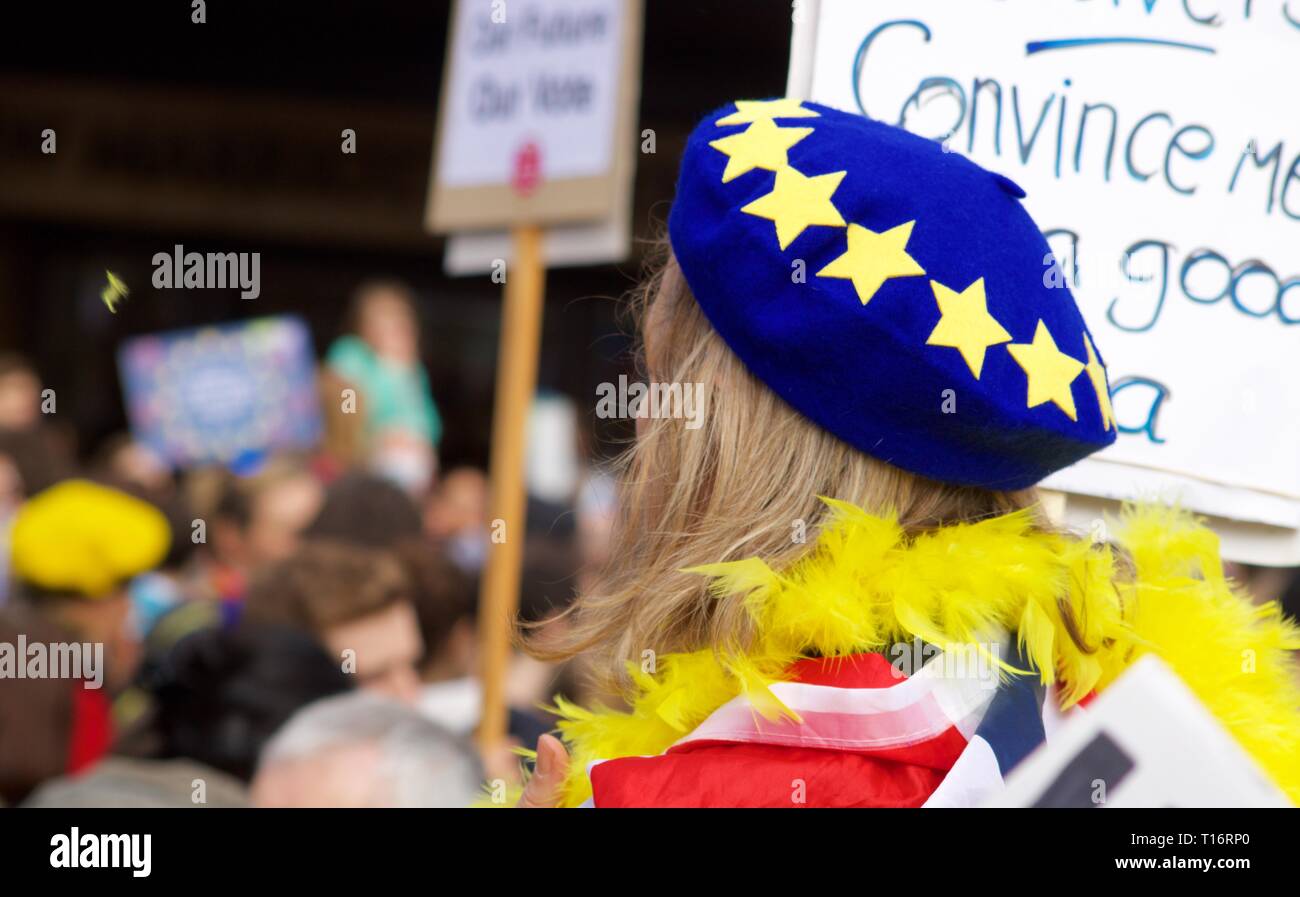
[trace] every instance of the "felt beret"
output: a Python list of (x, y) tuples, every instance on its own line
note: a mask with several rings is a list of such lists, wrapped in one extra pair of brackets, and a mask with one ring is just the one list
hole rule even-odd
[(689, 136), (669, 224), (669, 241), (688, 284), (711, 324), (752, 373), (806, 417), (866, 454), (942, 482), (998, 489), (1021, 489), (1115, 441), (1116, 429), (1103, 361), (1049, 247), (1020, 201), (1026, 195), (1017, 185), (932, 141), (886, 124), (809, 102), (776, 99), (736, 102), (708, 115)]
[(72, 593), (91, 599), (109, 596), (120, 582), (153, 568), (164, 559), (172, 541), (170, 527), (165, 515), (151, 504), (119, 491), (84, 480), (67, 480), (38, 493), (22, 505), (15, 518), (10, 538), (12, 569), (17, 579), (45, 590)]

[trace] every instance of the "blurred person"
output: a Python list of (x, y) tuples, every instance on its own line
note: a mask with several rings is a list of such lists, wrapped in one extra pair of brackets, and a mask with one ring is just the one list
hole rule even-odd
[[(195, 493), (188, 481), (160, 506), (172, 529), (172, 542), (169, 551), (157, 568), (132, 579), (129, 585), (133, 621), (143, 641), (144, 651), (142, 673), (145, 677), (160, 665), (179, 641), (191, 633), (207, 629), (233, 626), (237, 622), (238, 600), (243, 592), (236, 592), (235, 599), (223, 601), (210, 578), (212, 565), (203, 545), (199, 544), (195, 522), (204, 519), (205, 512), (194, 507)], [(213, 498), (206, 507), (210, 509), (215, 502)], [(214, 480), (214, 487), (221, 488)]]
[(299, 545), (302, 532), (319, 511), (324, 497), (323, 487), (299, 459), (287, 456), (269, 459), (253, 473), (234, 477), (218, 504), (215, 513), (214, 539), (222, 543), (223, 554), (237, 558), (236, 563), (248, 570), (289, 557)]
[(14, 459), (5, 453), (0, 446), (0, 606), (4, 606), (9, 594), (9, 540), (12, 523), (18, 509), (25, 497), (22, 476)]
[(208, 512), (204, 513), (204, 502), (201, 498), (193, 504), (199, 518), (208, 520), (206, 549), (202, 554), (200, 578), (203, 591), (236, 606), (244, 598), (250, 576), (265, 566), (291, 556), (300, 544), (301, 534), (319, 512), (324, 496), (322, 484), (295, 457), (270, 458), (254, 475), (242, 476), (227, 472), (205, 475), (205, 479), (215, 479), (218, 485), (215, 491), (210, 483), (195, 484), (196, 491), (207, 492)]
[(488, 479), (482, 470), (470, 467), (459, 467), (449, 471), (440, 478), (425, 504), (423, 519), (426, 533), (432, 538), (443, 544), (449, 557), (462, 569), (471, 573), (478, 573), (484, 565), (490, 537), (488, 523)]
[(344, 664), (362, 687), (408, 702), (417, 700), (419, 688), (418, 664), (424, 649), (413, 601), (413, 588), (403, 568), (390, 553), (331, 540), (319, 539), (305, 542), (292, 556), (266, 568), (251, 584), (241, 623), (292, 626), (314, 636), (336, 662)]
[(41, 381), (34, 367), (23, 356), (10, 352), (1, 352), (0, 357), (0, 429), (19, 431), (34, 429), (40, 421), (40, 403)]
[[(698, 419), (663, 412), (637, 418), (637, 440), (625, 461), (611, 563), (576, 601), (558, 638), (533, 648), (545, 660), (585, 657), (604, 688), (623, 697), (627, 710), (560, 705), (562, 742), (543, 737), (522, 806), (973, 806), (1001, 792), (1007, 774), (1075, 707), (1111, 687), (1134, 662), (1150, 654), (1165, 662), (1293, 801), (1300, 800), (1300, 692), (1293, 675), (1300, 630), (1273, 605), (1255, 606), (1224, 577), (1216, 536), (1191, 515), (1159, 504), (1129, 506), (1111, 545), (1060, 528), (1041, 510), (1038, 482), (1116, 441), (1106, 370), (1070, 291), (1042, 280), (1042, 261), (1051, 251), (1013, 183), (930, 141), (880, 122), (793, 98), (732, 103), (703, 119), (687, 140), (662, 257), (638, 296), (645, 371), (650, 383), (699, 386)], [(1000, 662), (972, 677), (968, 659), (997, 648)], [(790, 281), (791, 258), (811, 259), (818, 276)], [(940, 408), (940, 389), (956, 384), (962, 412)], [(771, 158), (755, 165), (752, 150), (764, 140)], [(792, 117), (809, 126), (798, 131), (775, 123)], [(917, 658), (921, 642), (938, 650)]]
[(52, 452), (49, 441), (36, 429), (17, 430), (0, 428), (0, 606), (7, 601), (12, 587), (9, 574), (10, 558), (10, 532), (19, 508), (28, 497), (66, 478), (67, 470), (58, 452)]
[(392, 551), (412, 587), (411, 593), (423, 649), (416, 671), (423, 682), (440, 682), (446, 687), (421, 689), (420, 702), (432, 718), (461, 734), (468, 734), (478, 722), (472, 706), (479, 700), (476, 681), (469, 677), (475, 655), (475, 597), (472, 577), (448, 560), (442, 545), (424, 539), (420, 514), (410, 495), (389, 481), (370, 473), (353, 471), (328, 486), (324, 506), (305, 534), (308, 539), (333, 541), (368, 549)]
[(91, 467), (97, 479), (162, 504), (170, 500), (175, 490), (175, 482), (171, 468), (164, 459), (146, 445), (136, 440), (128, 433), (117, 433), (105, 440), (100, 446)]
[(427, 373), (420, 359), (419, 330), (415, 298), (408, 286), (395, 281), (372, 281), (361, 285), (353, 295), (350, 332), (336, 340), (327, 352), (326, 364), (336, 375), (356, 387), (364, 423), (367, 464), (372, 471), (390, 479), (416, 497), (423, 497), (436, 474), (436, 448), (441, 438), (442, 422), (429, 386)]
[[(420, 513), (410, 496), (395, 484), (374, 474), (352, 471), (329, 485), (321, 512), (304, 533), (308, 539), (330, 541), (370, 549), (392, 551), (412, 587), (411, 593), (423, 649), (416, 671), (423, 682), (459, 679), (468, 675), (475, 653), (473, 616), (476, 604), (471, 577), (448, 560), (442, 546), (424, 538)], [(464, 726), (442, 718), (435, 712), (430, 716), (460, 733), (469, 733), (477, 719)], [(454, 688), (458, 698), (452, 702), (458, 713), (464, 704), (462, 691)], [(427, 686), (421, 693), (422, 706), (429, 690)]]
[[(406, 539), (395, 546), (394, 555), (402, 566), (412, 586), (412, 594), (425, 651), (420, 663), (420, 678), (425, 683), (450, 681), (468, 677), (474, 669), (476, 654), (475, 616), (477, 609), (477, 580), (453, 564), (439, 545), (429, 546), (421, 539)], [(468, 726), (451, 726), (458, 731), (470, 731), (472, 723)]]
[[(197, 633), (228, 630), (235, 624), (223, 611), (224, 604), (210, 597), (192, 600), (184, 600), (162, 611), (144, 631), (139, 671), (135, 679), (120, 695), (114, 703), (114, 716), (117, 727), (114, 752), (131, 756), (151, 756), (156, 748), (157, 734), (152, 725), (156, 708), (156, 695), (149, 689), (161, 670), (167, 669), (173, 649), (182, 640)], [(137, 578), (132, 584), (133, 615), (139, 624)]]
[(387, 479), (365, 472), (353, 471), (344, 474), (328, 486), (323, 503), (317, 515), (304, 532), (305, 537), (337, 540), (364, 547), (386, 549), (406, 540), (420, 538), (423, 529), (418, 507), (407, 493)]
[(299, 709), (317, 700), (352, 690), (356, 683), (313, 637), (294, 628), (245, 624), (234, 630), (213, 628), (189, 635), (174, 646), (164, 662), (146, 678), (145, 684), (155, 700), (150, 727), (154, 737), (150, 755), (161, 760), (187, 759), (246, 782), (251, 780), (261, 750), (277, 730)]
[[(86, 697), (80, 681), (47, 676), (19, 678), (7, 669), (0, 677), (0, 805), (18, 803), (43, 782), (89, 766), (107, 749), (107, 707)], [(66, 632), (28, 607), (11, 605), (0, 609), (0, 645), (14, 651), (22, 641), (47, 645), (66, 640)]]
[(13, 469), (18, 481), (16, 485), (23, 497), (35, 494), (71, 476), (73, 472), (73, 464), (37, 429), (0, 429), (0, 454)]
[(36, 369), (25, 357), (13, 352), (0, 352), (0, 442), (4, 443), (0, 451), (10, 455), (23, 477), (26, 494), (34, 494), (71, 475), (76, 465), (76, 434), (71, 425), (57, 423), (53, 401), (48, 407), (42, 404), (42, 382)]
[[(565, 612), (574, 602), (580, 571), (578, 548), (573, 539), (539, 535), (532, 535), (525, 547), (517, 620), (521, 627), (541, 643), (566, 631), (569, 624)], [(557, 694), (569, 700), (579, 700), (587, 695), (581, 659), (558, 662), (518, 651), (513, 656), (506, 688), (507, 699), (514, 707), (533, 708), (552, 705)]]
[[(167, 553), (155, 567), (130, 579), (126, 586), (130, 607), (128, 622), (135, 640), (139, 643), (140, 675), (150, 674), (182, 636), (198, 629), (226, 625), (234, 618), (223, 616), (223, 605), (201, 592), (194, 579), (192, 563), (197, 555), (192, 537), (192, 513), (177, 494), (153, 503), (168, 521), (171, 537)], [(138, 739), (142, 737), (153, 699), (137, 678), (117, 695), (114, 705), (114, 718), (118, 735), (117, 751), (130, 753)]]
[(166, 517), (152, 505), (121, 492), (83, 480), (67, 480), (32, 497), (19, 509), (11, 533), (11, 565), (16, 588), (15, 600), (62, 631), (59, 641), (92, 646), (95, 658), (102, 658), (102, 668), (96, 672), (99, 682), (86, 681), (74, 690), (75, 715), (89, 721), (73, 738), (71, 767), (78, 770), (98, 759), (112, 743), (115, 728), (109, 712), (110, 699), (134, 677), (140, 656), (139, 638), (130, 621), (130, 604), (126, 587), (128, 580), (162, 563), (172, 539)]
[(128, 594), (131, 600), (133, 622), (141, 639), (147, 639), (159, 620), (180, 605), (192, 600), (204, 597), (196, 588), (191, 575), (198, 548), (193, 539), (193, 512), (177, 495), (154, 503), (167, 520), (171, 536), (167, 553), (155, 568), (133, 578), (128, 585)]
[(252, 626), (230, 631), (216, 627), (189, 635), (171, 648), (163, 662), (143, 675), (143, 686), (153, 698), (147, 732), (136, 747), (144, 756), (111, 756), (101, 759), (89, 772), (48, 782), (23, 803), (29, 807), (124, 807), (247, 806), (246, 787), (254, 772), (260, 752), (277, 729), (299, 709), (319, 699), (352, 690), (354, 683), (310, 636), (291, 629)]
[[(456, 734), (469, 735), (477, 729), (481, 717), (482, 688), (478, 673), (477, 582), (451, 562), (438, 546), (430, 547), (415, 540), (398, 545), (396, 553), (411, 579), (417, 616), (426, 650), (420, 669), (423, 684), (417, 704), (427, 715)], [(507, 677), (508, 733), (517, 744), (531, 744), (551, 727), (549, 721), (538, 714), (537, 707), (559, 690), (573, 696), (572, 689), (558, 684), (562, 677), (556, 667), (513, 652)], [(570, 554), (562, 546), (531, 539), (527, 547), (521, 581), (520, 617), (532, 624), (566, 605), (572, 593)], [(505, 758), (507, 767), (517, 768), (517, 759)]]
[(251, 789), (253, 803), (259, 807), (352, 807), (451, 808), (468, 807), (479, 795), (484, 773), (471, 746), (411, 708), (378, 695), (362, 693), (324, 699), (298, 712), (266, 746)]
[(127, 809), (203, 807), (220, 808), (245, 808), (249, 806), (246, 784), (213, 768), (187, 760), (152, 760), (110, 755), (85, 774), (62, 777), (48, 781), (21, 803), (22, 808), (53, 809)]

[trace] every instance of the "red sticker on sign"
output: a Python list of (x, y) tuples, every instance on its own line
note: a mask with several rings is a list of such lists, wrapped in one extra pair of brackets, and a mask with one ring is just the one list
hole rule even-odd
[(541, 180), (541, 162), (540, 151), (536, 143), (530, 141), (522, 146), (516, 154), (514, 172), (512, 183), (514, 189), (520, 196), (526, 196), (534, 191)]

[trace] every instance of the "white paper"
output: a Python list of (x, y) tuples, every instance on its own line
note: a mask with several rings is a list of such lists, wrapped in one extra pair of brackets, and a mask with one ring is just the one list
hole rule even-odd
[[(1105, 764), (1098, 764), (1087, 781), (1087, 806), (1110, 808), (1157, 807), (1288, 807), (1291, 803), (1169, 667), (1151, 654), (1138, 661), (1082, 712), (1071, 715), (1049, 741), (1024, 760), (1009, 776), (1006, 789), (989, 802), (990, 806), (1031, 807), (1060, 792), (1067, 768), (1100, 734), (1127, 757), (1132, 767), (1118, 775), (1104, 775)], [(1090, 773), (1085, 760), (1079, 769)]]
[(510, 184), (514, 178), (520, 154), (530, 145), (536, 147), (542, 180), (603, 176), (613, 164), (614, 125), (624, 29), (624, 3), (612, 0), (459, 0), (444, 121), (438, 151), (438, 181), (443, 187), (460, 188)]
[[(796, 27), (793, 49), (814, 45), (810, 75), (806, 57), (792, 60), (791, 86), (816, 101), (898, 124), (901, 109), (924, 79), (944, 79), (911, 106), (905, 126), (1012, 178), (1029, 193), (1024, 204), (1044, 230), (1076, 232), (1081, 284), (1073, 289), (1108, 368), (1122, 434), (1114, 447), (1049, 479), (1051, 488), (1111, 498), (1172, 491), (1192, 510), (1295, 529), (1300, 513), (1300, 332), (1284, 318), (1300, 319), (1300, 2), (1210, 3), (1050, 0), (818, 0), (809, 27)], [(1169, 244), (1166, 279), (1165, 250), (1154, 245), (1132, 252), (1131, 273), (1157, 277), (1148, 283), (1131, 283), (1119, 270), (1126, 251), (1147, 240)], [(984, 86), (972, 104), (976, 77), (1001, 85), (1001, 151), (994, 145), (998, 102), (993, 86)], [(1199, 303), (1186, 295), (1215, 296), (1236, 270), (1239, 297)], [(1067, 267), (1074, 262), (1067, 237), (1048, 240)], [(1219, 254), (1190, 268), (1184, 289), (1181, 266), (1203, 249)], [(1107, 178), (1110, 114), (1103, 103), (1116, 111), (1117, 124)], [(1084, 104), (1090, 104), (1082, 145), (1078, 142)]]

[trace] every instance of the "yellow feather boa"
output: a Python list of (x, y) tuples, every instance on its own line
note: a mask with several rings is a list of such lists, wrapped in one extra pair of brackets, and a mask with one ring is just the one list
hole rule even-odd
[[(1300, 685), (1291, 652), (1300, 648), (1300, 630), (1272, 604), (1256, 605), (1224, 578), (1216, 536), (1185, 512), (1155, 505), (1125, 509), (1116, 539), (1135, 563), (1135, 578), (1124, 582), (1110, 548), (1034, 529), (1028, 511), (946, 527), (909, 539), (894, 519), (874, 516), (849, 503), (827, 500), (835, 512), (810, 552), (787, 571), (775, 571), (758, 558), (693, 568), (712, 577), (715, 594), (743, 595), (760, 635), (745, 655), (706, 650), (658, 657), (654, 676), (632, 669), (635, 691), (629, 712), (584, 708), (559, 700), (560, 729), (572, 758), (563, 804), (576, 807), (591, 795), (586, 766), (593, 760), (661, 753), (731, 698), (744, 694), (765, 717), (788, 712), (768, 689), (801, 654), (832, 656), (876, 650), (917, 637), (938, 647), (983, 641), (994, 628), (1018, 633), (1022, 651), (1044, 683), (1059, 682), (1067, 706), (1110, 683), (1139, 656), (1154, 651), (1168, 663), (1295, 802), (1300, 802)], [(1068, 606), (1089, 651), (1080, 650), (1067, 631), (1062, 605)]]

